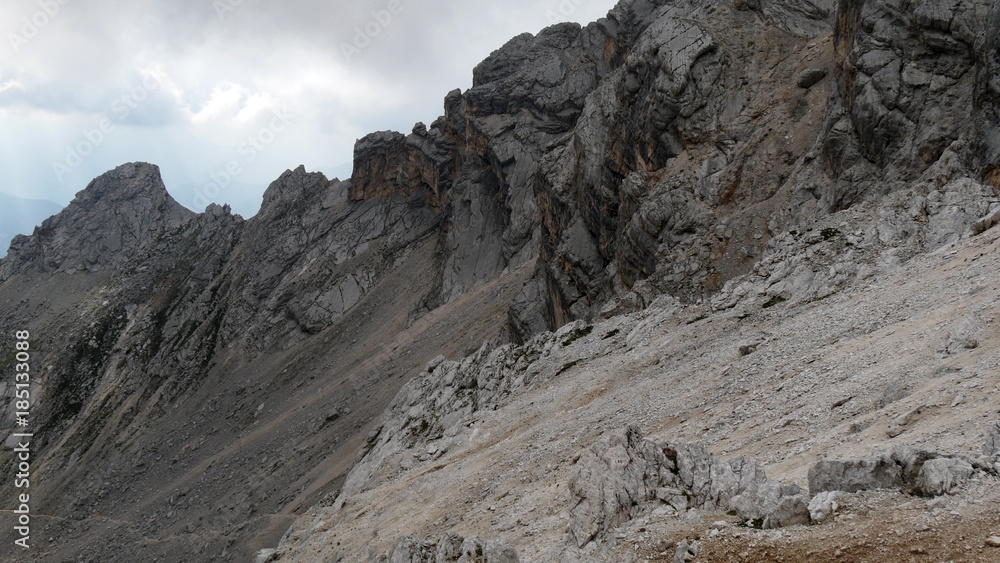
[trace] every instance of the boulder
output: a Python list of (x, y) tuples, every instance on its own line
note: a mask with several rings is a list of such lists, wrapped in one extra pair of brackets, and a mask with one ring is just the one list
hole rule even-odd
[(901, 467), (886, 454), (859, 459), (839, 460), (823, 460), (814, 464), (808, 471), (809, 493), (813, 495), (827, 491), (857, 492), (863, 490), (885, 488), (897, 488), (903, 485)]
[(825, 68), (809, 68), (800, 73), (796, 80), (796, 85), (807, 90), (827, 76), (828, 72)]
[(843, 460), (823, 460), (813, 465), (808, 471), (810, 491), (816, 502), (817, 494), (830, 491), (858, 492), (862, 490), (912, 487), (918, 493), (929, 496), (935, 496), (951, 492), (969, 478), (975, 470), (974, 466), (964, 460), (906, 446), (897, 446), (892, 452), (877, 451), (868, 457)]
[(810, 501), (808, 505), (809, 516), (812, 523), (817, 524), (824, 522), (830, 518), (839, 509), (839, 501), (848, 495), (842, 491), (825, 491), (817, 494)]
[(990, 426), (986, 443), (984, 450), (985, 454), (992, 457), (1000, 456), (1000, 421), (995, 421)]
[(975, 335), (981, 328), (974, 317), (968, 316), (959, 321), (949, 332), (946, 344), (945, 349), (948, 354), (955, 354), (968, 349), (973, 349), (980, 345)]
[(686, 539), (678, 543), (673, 560), (674, 563), (686, 563), (696, 560), (699, 551), (700, 545), (698, 541), (694, 540), (689, 541)]
[(926, 496), (937, 496), (951, 493), (971, 476), (974, 470), (971, 464), (956, 458), (937, 458), (929, 460), (922, 465), (915, 484), (917, 491)]

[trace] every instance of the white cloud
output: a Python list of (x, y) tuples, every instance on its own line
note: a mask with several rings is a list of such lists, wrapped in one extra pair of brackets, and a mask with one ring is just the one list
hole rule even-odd
[(215, 85), (207, 100), (199, 104), (199, 111), (191, 113), (191, 121), (197, 125), (211, 121), (230, 120), (238, 115), (248, 96), (247, 90), (239, 85), (226, 82)]
[(11, 91), (24, 91), (24, 85), (19, 80), (13, 79), (9, 79), (0, 83), (0, 93), (10, 90)]

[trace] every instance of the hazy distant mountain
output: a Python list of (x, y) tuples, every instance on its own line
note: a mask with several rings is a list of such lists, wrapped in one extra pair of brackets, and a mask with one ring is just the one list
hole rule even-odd
[(59, 212), (63, 206), (51, 201), (45, 200), (27, 199), (0, 192), (0, 244), (2, 248), (0, 254), (6, 254), (11, 239), (18, 234), (30, 235), (35, 227), (47, 218)]

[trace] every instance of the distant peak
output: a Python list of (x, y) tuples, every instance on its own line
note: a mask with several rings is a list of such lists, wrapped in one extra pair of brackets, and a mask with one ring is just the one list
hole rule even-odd
[(159, 202), (170, 197), (162, 180), (159, 167), (153, 164), (142, 162), (132, 162), (117, 167), (99, 176), (90, 182), (86, 188), (77, 194), (75, 201), (82, 203), (108, 199), (115, 201), (130, 200), (140, 196), (148, 196)]
[(16, 237), (6, 259), (0, 266), (0, 281), (5, 281), (33, 263), (49, 272), (63, 271), (69, 273), (113, 268), (127, 260), (147, 243), (187, 222), (196, 215), (175, 201), (166, 190), (158, 167), (153, 164), (139, 162), (125, 164), (103, 174), (89, 183), (64, 210), (47, 220), (29, 237)]
[(263, 195), (263, 202), (259, 215), (263, 216), (272, 213), (280, 213), (287, 202), (304, 201), (309, 200), (324, 192), (330, 183), (324, 174), (320, 172), (308, 172), (302, 164), (296, 168), (287, 170), (271, 183)]

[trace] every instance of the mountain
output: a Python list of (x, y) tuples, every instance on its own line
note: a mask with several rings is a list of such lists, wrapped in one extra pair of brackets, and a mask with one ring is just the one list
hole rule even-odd
[(63, 208), (59, 204), (45, 200), (27, 199), (0, 192), (0, 233), (0, 243), (6, 249), (14, 237), (19, 234), (28, 235), (45, 219), (59, 212)]
[[(6, 350), (14, 350), (18, 331), (30, 331), (30, 414), (25, 427), (11, 380), (0, 384), (7, 440), (0, 461), (6, 483), (18, 480), (19, 435), (30, 429), (31, 555), (36, 560), (478, 561), (799, 560), (931, 557), (990, 560), (1000, 454), (992, 278), (1000, 217), (997, 66), (1000, 9), (984, 0), (904, 5), (884, 0), (713, 2), (621, 1), (605, 18), (587, 26), (561, 24), (514, 38), (474, 68), (472, 88), (447, 94), (442, 117), (404, 133), (374, 132), (356, 142), (352, 178), (337, 181), (299, 166), (268, 186), (259, 212), (248, 220), (217, 204), (194, 214), (171, 197), (152, 163), (127, 163), (95, 179), (64, 210), (15, 243), (0, 265), (0, 307)], [(14, 486), (0, 494), (4, 506), (20, 506)], [(21, 360), (11, 351), (0, 366), (15, 371)], [(5, 542), (22, 533), (10, 525)]]

